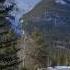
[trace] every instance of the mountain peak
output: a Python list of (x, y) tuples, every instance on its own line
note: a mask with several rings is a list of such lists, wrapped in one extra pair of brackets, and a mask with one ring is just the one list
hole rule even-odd
[(42, 0), (42, 2), (41, 2), (37, 5), (36, 6), (36, 7), (22, 17), (26, 20), (30, 20), (32, 17), (32, 16), (36, 17), (43, 13), (46, 9), (54, 10), (58, 13), (67, 15), (66, 14), (68, 15), (69, 13), (70, 15), (69, 10), (70, 12), (70, 8), (69, 4), (66, 4), (68, 3), (64, 1), (66, 0)]

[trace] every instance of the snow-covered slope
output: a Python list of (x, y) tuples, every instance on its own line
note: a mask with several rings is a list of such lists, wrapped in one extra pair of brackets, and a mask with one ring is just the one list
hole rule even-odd
[(66, 4), (66, 2), (62, 0), (56, 0), (56, 3)]
[(70, 0), (55, 0), (56, 3), (59, 3), (65, 5), (66, 4), (70, 4)]

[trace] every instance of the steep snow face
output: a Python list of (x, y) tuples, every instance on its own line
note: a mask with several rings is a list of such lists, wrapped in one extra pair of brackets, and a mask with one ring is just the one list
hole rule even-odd
[(22, 25), (20, 24), (24, 22), (20, 22), (21, 17), (26, 13), (30, 11), (35, 7), (33, 6), (35, 6), (42, 0), (5, 0), (7, 1), (3, 4), (7, 7), (8, 7), (12, 5), (13, 4), (15, 4), (12, 11), (9, 11), (9, 13), (10, 17), (7, 17), (7, 20), (8, 18), (11, 23), (11, 28), (15, 31), (17, 35), (20, 35), (25, 32), (22, 30)]

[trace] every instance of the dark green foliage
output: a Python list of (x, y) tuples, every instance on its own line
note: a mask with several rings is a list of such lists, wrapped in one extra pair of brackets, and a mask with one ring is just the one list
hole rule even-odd
[(65, 61), (66, 59), (64, 54), (60, 56), (60, 65), (64, 65), (65, 63)]
[[(28, 48), (28, 53), (31, 53), (27, 55), (30, 57), (29, 59), (33, 58), (31, 59), (33, 59), (33, 63), (39, 66), (43, 67), (47, 67), (47, 53), (48, 55), (46, 48), (47, 50), (47, 45), (46, 45), (44, 40), (43, 37), (42, 33), (37, 31), (33, 32), (32, 31), (31, 38), (33, 40), (29, 41), (28, 40), (28, 43), (26, 42), (27, 46), (28, 44), (29, 42), (30, 48), (29, 50)], [(28, 37), (28, 39), (29, 39), (29, 38)], [(29, 46), (28, 45), (28, 47), (29, 47)], [(26, 51), (26, 53), (27, 53), (27, 52)], [(31, 63), (31, 62), (30, 61), (30, 63)]]
[(22, 70), (27, 70), (26, 66), (25, 68), (24, 66)]
[[(18, 39), (16, 35), (12, 30), (10, 27), (10, 23), (6, 18), (7, 15), (8, 17), (8, 11), (12, 9), (13, 6), (8, 7), (10, 8), (4, 8), (4, 7), (0, 9), (0, 70), (21, 70), (21, 68), (19, 69), (20, 64), (21, 65), (22, 60), (20, 60), (18, 56), (16, 55), (18, 55), (17, 52), (21, 50), (19, 48), (18, 50), (17, 43)], [(0, 0), (1, 3), (2, 1), (2, 3), (6, 0)]]
[(0, 0), (1, 3), (5, 2), (5, 0)]

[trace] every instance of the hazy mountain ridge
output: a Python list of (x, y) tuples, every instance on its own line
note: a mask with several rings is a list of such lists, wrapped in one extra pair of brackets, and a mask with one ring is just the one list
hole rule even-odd
[(37, 6), (28, 13), (23, 16), (24, 19), (29, 20), (33, 17), (32, 16), (36, 17), (43, 13), (45, 10), (45, 9), (50, 8), (48, 9), (54, 10), (60, 13), (61, 11), (62, 13), (60, 14), (65, 13), (63, 14), (67, 13), (69, 15), (70, 14), (69, 10), (70, 12), (70, 6), (67, 4), (64, 5), (60, 3), (56, 3), (55, 1), (57, 0), (42, 0)]
[[(51, 30), (52, 26), (54, 29), (54, 27), (58, 29), (60, 31), (66, 32), (70, 32), (70, 6), (65, 4), (65, 5), (58, 3), (57, 3), (53, 0), (43, 0), (41, 3), (36, 6), (34, 10), (33, 10), (29, 13), (26, 15), (24, 15), (24, 19), (27, 21), (28, 19), (28, 21), (32, 21), (33, 23), (30, 25), (33, 26), (31, 25), (36, 26), (41, 28), (39, 29), (43, 29), (43, 28), (47, 30), (47, 27), (50, 27)], [(37, 18), (39, 19), (36, 19)]]

